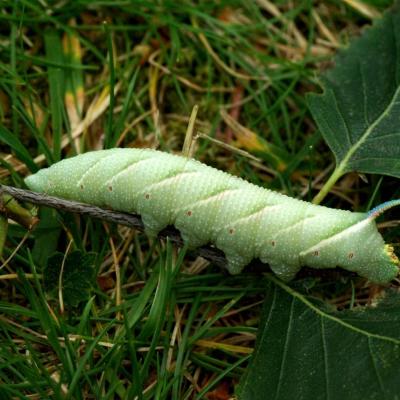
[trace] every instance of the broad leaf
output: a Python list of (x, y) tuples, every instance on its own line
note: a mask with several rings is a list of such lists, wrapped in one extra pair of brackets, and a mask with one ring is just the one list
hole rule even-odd
[(396, 399), (400, 392), (400, 382), (399, 378), (400, 364), (400, 297), (398, 293), (392, 293), (376, 307), (366, 307), (340, 312), (329, 312), (322, 306), (282, 283), (275, 278), (271, 278), (274, 282), (268, 288), (257, 345), (247, 372), (241, 381), (238, 390), (238, 400), (263, 400), (267, 399), (282, 400), (328, 400)]
[(59, 252), (55, 253), (48, 260), (47, 266), (44, 271), (44, 284), (46, 291), (56, 297), (61, 284), (64, 302), (68, 305), (75, 307), (81, 302), (89, 299), (90, 291), (94, 284), (94, 265), (96, 253), (85, 253), (79, 250), (69, 253), (66, 258), (64, 254)]
[(322, 76), (323, 94), (312, 94), (308, 96), (308, 104), (315, 120), (324, 138), (335, 155), (337, 164), (337, 178), (347, 171), (356, 171), (368, 173), (377, 173), (400, 177), (400, 2), (372, 27), (365, 30), (360, 38), (353, 41), (349, 48), (339, 53), (335, 60), (335, 67)]

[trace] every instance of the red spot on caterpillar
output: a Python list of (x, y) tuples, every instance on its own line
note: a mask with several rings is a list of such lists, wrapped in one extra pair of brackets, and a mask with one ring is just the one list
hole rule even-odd
[(190, 216), (188, 217), (192, 216), (192, 211), (188, 210), (190, 211), (187, 211), (187, 216)]
[(348, 258), (351, 259), (354, 257), (354, 253), (352, 252), (351, 251), (348, 255)]

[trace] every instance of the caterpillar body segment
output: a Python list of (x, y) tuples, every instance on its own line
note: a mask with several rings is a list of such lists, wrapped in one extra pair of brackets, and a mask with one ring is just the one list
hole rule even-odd
[(238, 273), (255, 257), (270, 265), (277, 275), (286, 280), (293, 278), (302, 266), (306, 265), (314, 268), (334, 268), (338, 266), (357, 273), (377, 283), (386, 283), (398, 275), (398, 260), (385, 244), (376, 227), (374, 219), (365, 214), (333, 209), (304, 202), (260, 187), (191, 159), (149, 149), (112, 149), (90, 152), (64, 160), (25, 179), (28, 187), (34, 191), (122, 211), (140, 214), (147, 232), (153, 236), (168, 225), (173, 225), (180, 231), (183, 238), (192, 248), (211, 243), (223, 250), (228, 261), (228, 268), (231, 273)]

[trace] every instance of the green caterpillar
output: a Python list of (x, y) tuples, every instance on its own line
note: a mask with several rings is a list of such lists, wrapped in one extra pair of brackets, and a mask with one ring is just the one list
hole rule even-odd
[(371, 214), (357, 213), (314, 205), (257, 186), (194, 160), (149, 149), (112, 149), (90, 152), (67, 159), (26, 178), (26, 185), (34, 191), (121, 211), (140, 214), (148, 233), (154, 235), (168, 225), (174, 225), (180, 232), (184, 241), (194, 248), (211, 242), (224, 252), (228, 262), (228, 270), (234, 274), (239, 273), (254, 257), (269, 264), (274, 273), (284, 280), (292, 279), (303, 265), (315, 268), (334, 268), (338, 266), (358, 274), (378, 283), (387, 283), (398, 275), (398, 261), (390, 246), (386, 245), (375, 224), (375, 218), (382, 208), (375, 210)]

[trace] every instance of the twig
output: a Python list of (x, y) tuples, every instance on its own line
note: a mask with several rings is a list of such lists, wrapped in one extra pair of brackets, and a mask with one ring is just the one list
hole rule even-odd
[[(0, 185), (0, 198), (5, 194), (9, 194), (18, 200), (49, 207), (69, 212), (81, 214), (106, 221), (134, 228), (140, 231), (144, 231), (144, 225), (141, 219), (138, 215), (103, 209), (99, 207), (46, 195), (33, 192), (4, 185)], [(310, 268), (303, 267), (296, 277), (300, 278), (310, 276), (318, 276), (324, 280), (338, 279), (339, 276), (355, 276), (355, 274), (339, 268), (332, 270), (317, 270)], [(222, 251), (214, 247), (208, 246), (204, 246), (193, 250), (192, 254), (200, 256), (221, 267), (227, 267), (227, 261)], [(182, 248), (184, 244), (178, 230), (172, 227), (168, 227), (159, 233), (158, 238), (163, 239), (168, 237), (170, 241)], [(254, 260), (249, 264), (257, 269), (267, 273), (268, 269), (260, 260)]]
[[(28, 190), (20, 189), (4, 185), (0, 185), (0, 197), (4, 194), (8, 194), (18, 200), (27, 202), (69, 212), (76, 213), (134, 228), (140, 231), (144, 231), (144, 226), (140, 216), (133, 214), (126, 213), (103, 209), (99, 207), (78, 202), (68, 200), (33, 192)], [(205, 246), (195, 250), (194, 253), (220, 266), (226, 266), (227, 263), (222, 251), (209, 246)], [(178, 230), (169, 227), (160, 232), (158, 238), (167, 238), (182, 248), (184, 244)]]

